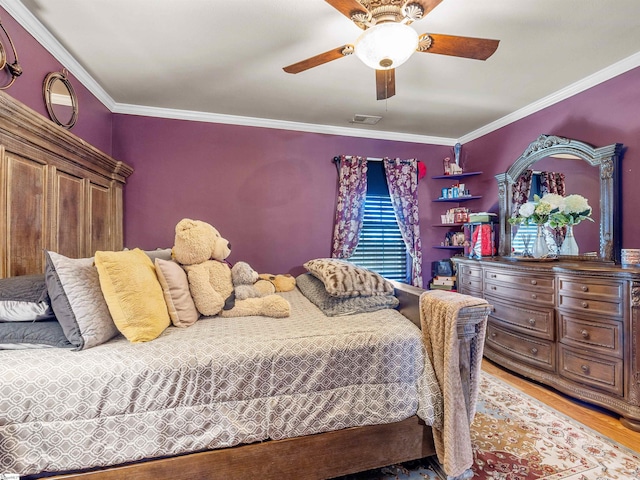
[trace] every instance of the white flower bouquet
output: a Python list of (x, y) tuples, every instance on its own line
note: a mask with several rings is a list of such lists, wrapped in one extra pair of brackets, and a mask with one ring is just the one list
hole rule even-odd
[(591, 217), (592, 209), (588, 203), (587, 199), (580, 195), (576, 194), (572, 194), (564, 198), (564, 204), (560, 210), (560, 211), (554, 214), (553, 223), (557, 224), (553, 227), (559, 227), (567, 225), (576, 225), (585, 220), (594, 221)]
[(575, 225), (584, 220), (594, 221), (591, 217), (592, 210), (587, 201), (583, 196), (577, 194), (573, 194), (566, 197), (556, 194), (545, 194), (542, 198), (534, 194), (534, 201), (521, 205), (517, 213), (509, 219), (510, 223), (516, 225), (525, 224), (543, 225), (548, 223), (551, 228), (559, 228), (568, 225)]
[(542, 198), (534, 194), (534, 201), (525, 203), (521, 205), (516, 214), (508, 219), (510, 223), (516, 225), (522, 224), (527, 225), (533, 224), (538, 225), (543, 225), (550, 221), (553, 215), (559, 213), (564, 205), (564, 200), (562, 196), (555, 194), (545, 194)]

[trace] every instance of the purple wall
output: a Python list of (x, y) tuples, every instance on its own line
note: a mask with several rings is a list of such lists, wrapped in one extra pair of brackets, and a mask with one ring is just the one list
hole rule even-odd
[[(125, 246), (151, 249), (173, 245), (175, 224), (183, 217), (196, 218), (213, 224), (233, 245), (230, 262), (247, 261), (259, 272), (280, 273), (299, 273), (304, 262), (312, 258), (329, 256), (335, 206), (337, 171), (331, 160), (337, 154), (383, 157), (418, 158), (427, 165), (428, 175), (441, 174), (441, 160), (449, 151), (449, 147), (355, 138), (270, 129), (120, 115), (114, 117), (114, 155), (132, 165), (136, 171), (129, 179), (125, 195)], [(443, 256), (430, 245), (441, 241), (431, 234), (428, 227), (440, 213), (442, 204), (431, 204), (432, 192), (432, 179), (422, 179), (419, 188), (421, 220), (424, 226), (425, 263)]]
[[(540, 134), (550, 134), (577, 139), (598, 147), (616, 143), (624, 144), (626, 151), (621, 163), (622, 220), (622, 248), (640, 248), (640, 226), (635, 209), (640, 202), (640, 169), (634, 166), (639, 159), (640, 143), (640, 122), (638, 113), (640, 109), (640, 67), (630, 71), (473, 141), (464, 146), (465, 152), (478, 160), (485, 173), (481, 187), (488, 192), (497, 192), (497, 184), (493, 176), (506, 170)], [(497, 211), (497, 193), (487, 195), (483, 200), (484, 208)]]
[[(48, 116), (43, 98), (43, 85), (45, 77), (51, 72), (61, 71), (63, 66), (2, 8), (0, 8), (0, 19), (14, 42), (18, 55), (19, 62), (24, 72), (6, 92), (10, 95), (28, 106), (48, 119)], [(77, 80), (70, 70), (69, 79), (78, 97), (79, 113), (78, 120), (71, 132), (106, 153), (111, 155), (112, 149), (112, 133), (111, 128), (112, 114), (98, 99)], [(0, 75), (0, 80), (5, 84), (8, 77), (4, 71)], [(13, 63), (13, 52), (7, 52), (9, 61)], [(6, 50), (10, 49), (9, 45), (5, 45)]]
[[(431, 202), (449, 182), (430, 178), (442, 173), (442, 159), (453, 154), (448, 147), (277, 130), (111, 114), (71, 73), (70, 78), (79, 97), (79, 119), (72, 132), (103, 151), (132, 165), (135, 169), (125, 192), (125, 242), (127, 246), (149, 248), (172, 245), (174, 225), (183, 217), (199, 218), (215, 225), (234, 244), (231, 261), (246, 260), (263, 273), (299, 272), (303, 261), (329, 254), (336, 189), (336, 172), (330, 158), (341, 153), (377, 157), (419, 158), (427, 165), (427, 176), (419, 185), (425, 280), (430, 278), (430, 261), (448, 257), (449, 252), (431, 248), (442, 240), (446, 229), (431, 227), (451, 204)], [(477, 211), (497, 209), (497, 190), (494, 175), (504, 171), (524, 150), (529, 143), (543, 133), (575, 138), (597, 146), (620, 142), (628, 148), (622, 162), (623, 222), (623, 248), (640, 247), (640, 224), (636, 222), (633, 208), (640, 200), (636, 185), (640, 182), (640, 174), (634, 166), (640, 144), (640, 124), (637, 113), (640, 109), (640, 67), (464, 145), (462, 158), (465, 171), (483, 171), (484, 175), (467, 179), (466, 183), (472, 194), (484, 195), (483, 199), (461, 204)], [(51, 71), (60, 71), (63, 66), (0, 7), (0, 17), (15, 42), (24, 73), (7, 92), (46, 117), (42, 93), (43, 78)]]

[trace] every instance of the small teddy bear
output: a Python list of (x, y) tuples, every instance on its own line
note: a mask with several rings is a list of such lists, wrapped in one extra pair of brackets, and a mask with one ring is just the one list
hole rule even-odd
[(248, 263), (240, 261), (235, 264), (231, 269), (232, 280), (234, 287), (234, 292), (236, 300), (243, 300), (249, 298), (258, 298), (266, 295), (275, 293), (276, 289), (274, 285), (268, 281), (260, 279), (258, 274)]
[(296, 279), (290, 274), (277, 274), (275, 275), (271, 274), (266, 273), (258, 275), (260, 279), (268, 281), (273, 284), (275, 288), (275, 292), (285, 292), (293, 290), (296, 286)]

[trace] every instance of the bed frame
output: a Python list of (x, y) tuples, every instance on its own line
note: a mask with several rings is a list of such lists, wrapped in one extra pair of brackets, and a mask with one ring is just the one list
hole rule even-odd
[[(133, 171), (131, 167), (110, 157), (6, 94), (0, 91), (0, 278), (44, 272), (43, 250), (49, 249), (74, 258), (92, 256), (96, 250), (117, 250), (123, 247), (122, 216), (123, 206), (122, 195), (126, 179)], [(173, 480), (177, 478), (239, 480), (249, 478), (274, 479), (324, 479), (435, 455), (432, 430), (415, 416), (400, 422), (354, 428), (276, 441), (268, 441), (222, 449), (151, 460), (97, 470), (47, 476), (58, 479), (112, 480), (126, 478), (130, 480)], [(424, 290), (395, 283), (401, 312), (419, 326), (419, 296)], [(459, 328), (462, 378), (468, 381), (469, 344), (475, 333), (474, 324), (482, 321), (482, 316), (466, 312), (467, 328)]]

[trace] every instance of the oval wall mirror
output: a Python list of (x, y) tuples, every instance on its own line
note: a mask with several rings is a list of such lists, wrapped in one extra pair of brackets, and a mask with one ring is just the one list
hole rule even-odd
[(65, 128), (69, 129), (75, 125), (78, 115), (78, 104), (76, 95), (72, 86), (67, 77), (66, 70), (61, 72), (53, 72), (48, 74), (45, 79), (43, 90), (45, 104), (51, 120)]

